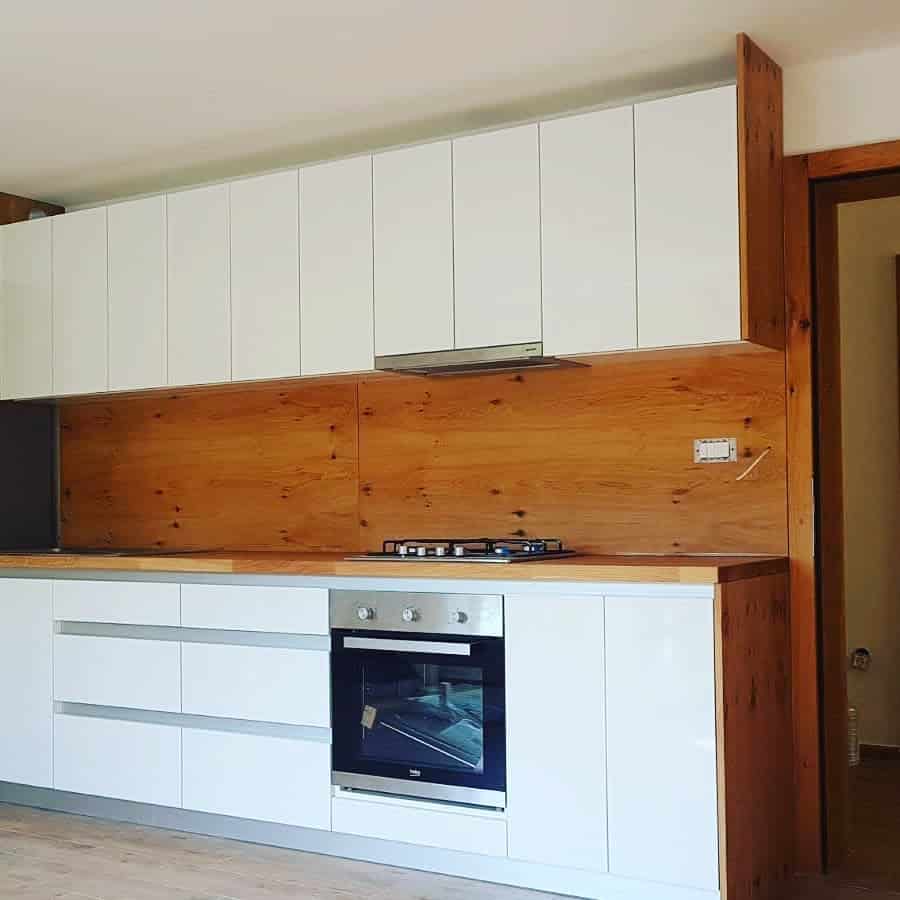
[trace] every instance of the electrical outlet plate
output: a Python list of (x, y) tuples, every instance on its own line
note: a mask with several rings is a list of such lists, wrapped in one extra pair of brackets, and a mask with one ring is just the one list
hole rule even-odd
[(694, 463), (724, 463), (737, 461), (737, 438), (714, 438), (712, 439), (694, 439)]

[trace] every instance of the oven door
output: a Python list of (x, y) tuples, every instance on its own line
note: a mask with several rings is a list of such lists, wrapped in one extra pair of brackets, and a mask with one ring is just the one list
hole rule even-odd
[(505, 707), (503, 639), (339, 630), (332, 635), (333, 784), (351, 788), (500, 808), (505, 808)]

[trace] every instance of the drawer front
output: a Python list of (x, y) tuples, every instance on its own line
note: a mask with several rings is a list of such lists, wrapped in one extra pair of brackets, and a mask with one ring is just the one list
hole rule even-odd
[(61, 790), (174, 807), (181, 806), (181, 730), (177, 727), (57, 714), (54, 718), (54, 788)]
[(54, 638), (54, 700), (59, 701), (174, 712), (181, 710), (181, 694), (180, 651), (178, 642), (56, 634)]
[(162, 584), (130, 582), (81, 581), (54, 581), (54, 619), (59, 620), (122, 624), (178, 626), (180, 622), (180, 586), (176, 584)]
[(182, 624), (187, 627), (303, 634), (327, 634), (329, 626), (328, 590), (315, 588), (265, 587), (216, 585), (183, 585), (182, 590)]
[(507, 833), (505, 820), (501, 816), (494, 817), (448, 811), (431, 804), (370, 798), (353, 799), (337, 795), (332, 802), (332, 830), (336, 832), (493, 856), (507, 856)]
[(324, 651), (263, 647), (184, 643), (182, 650), (183, 708), (185, 713), (278, 723), (325, 727), (330, 726), (330, 697), (329, 654)]
[(187, 809), (276, 823), (329, 830), (331, 822), (331, 783), (330, 748), (329, 744), (283, 738), (185, 729), (183, 733), (183, 805)]

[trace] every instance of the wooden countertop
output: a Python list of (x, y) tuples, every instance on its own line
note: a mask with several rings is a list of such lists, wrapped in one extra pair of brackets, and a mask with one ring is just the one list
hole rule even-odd
[(331, 577), (385, 577), (494, 580), (716, 584), (787, 572), (788, 560), (782, 557), (704, 555), (700, 556), (589, 555), (519, 564), (426, 562), (382, 562), (348, 561), (339, 553), (298, 553), (219, 551), (189, 553), (124, 556), (105, 556), (71, 553), (23, 555), (0, 555), (0, 575), (3, 569), (29, 569), (97, 571), (167, 572), (201, 574), (284, 575)]

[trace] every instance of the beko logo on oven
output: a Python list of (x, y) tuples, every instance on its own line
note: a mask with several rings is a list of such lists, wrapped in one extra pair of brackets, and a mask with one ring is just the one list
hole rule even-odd
[(409, 772), (410, 777), (420, 777), (421, 775), (421, 771), (417, 769), (410, 769)]

